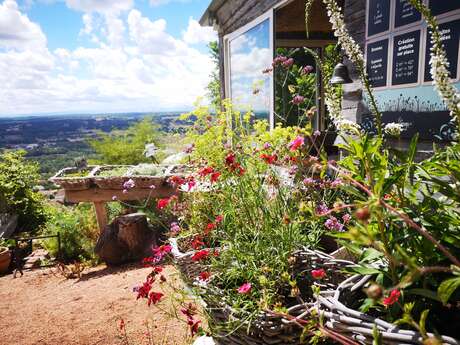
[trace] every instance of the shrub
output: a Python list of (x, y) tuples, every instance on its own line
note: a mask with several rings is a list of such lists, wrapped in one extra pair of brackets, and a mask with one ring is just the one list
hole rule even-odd
[(147, 158), (144, 154), (145, 144), (155, 144), (158, 148), (159, 144), (159, 135), (158, 127), (153, 123), (151, 118), (147, 117), (141, 121), (129, 127), (125, 133), (121, 135), (115, 131), (110, 133), (100, 133), (98, 139), (90, 139), (88, 142), (98, 156), (97, 162), (104, 164), (120, 164), (127, 165), (152, 162), (152, 158)]
[[(59, 232), (61, 239), (61, 259), (67, 262), (74, 261), (95, 260), (94, 247), (99, 235), (99, 230), (92, 205), (88, 203), (82, 203), (75, 207), (66, 207), (58, 205), (49, 206), (49, 211), (51, 216), (42, 232), (43, 235), (55, 235)], [(57, 256), (58, 252), (57, 243), (55, 239), (44, 240), (44, 246), (53, 256)]]
[(45, 222), (47, 218), (44, 205), (44, 197), (39, 193), (34, 191), (34, 186), (39, 182), (39, 168), (37, 164), (25, 159), (25, 151), (4, 152), (0, 157), (0, 201), (0, 212), (13, 213), (18, 214), (18, 229), (21, 231), (34, 231), (40, 228)]

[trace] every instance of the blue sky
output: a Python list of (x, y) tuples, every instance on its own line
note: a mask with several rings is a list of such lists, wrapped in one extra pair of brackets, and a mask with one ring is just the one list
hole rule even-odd
[(217, 37), (212, 28), (201, 28), (197, 22), (208, 5), (210, 0), (0, 0), (0, 115), (49, 113), (146, 111), (179, 110), (190, 108), (194, 100), (205, 93), (205, 88), (212, 67), (206, 44)]

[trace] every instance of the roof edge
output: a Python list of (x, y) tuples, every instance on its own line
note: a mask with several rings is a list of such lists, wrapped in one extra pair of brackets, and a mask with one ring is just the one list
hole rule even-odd
[(227, 0), (212, 0), (211, 2), (201, 17), (199, 21), (200, 25), (205, 26), (214, 26), (216, 23), (217, 17), (216, 19), (215, 14), (217, 11)]

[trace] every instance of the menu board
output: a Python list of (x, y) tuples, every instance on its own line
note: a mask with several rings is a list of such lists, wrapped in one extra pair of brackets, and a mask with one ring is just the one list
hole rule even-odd
[(368, 36), (376, 35), (376, 34), (388, 31), (390, 22), (390, 0), (369, 0), (368, 13), (368, 26), (367, 30)]
[(420, 55), (420, 30), (415, 31), (400, 35), (395, 36), (393, 42), (392, 85), (413, 84), (418, 82), (419, 57)]
[(420, 21), (421, 19), (421, 15), (419, 11), (412, 6), (408, 0), (396, 0), (395, 15), (395, 26), (396, 28)]
[(431, 11), (433, 15), (438, 15), (446, 13), (455, 10), (459, 10), (460, 8), (460, 0), (430, 0), (429, 6)]
[[(448, 62), (449, 60), (449, 69), (451, 78), (456, 79), (458, 74), (458, 63), (460, 40), (460, 19), (455, 21), (450, 22), (439, 25), (439, 28), (442, 35), (443, 44), (446, 51)], [(429, 65), (430, 58), (431, 38), (430, 32), (427, 36), (426, 47), (427, 47), (426, 51), (425, 62), (424, 81), (427, 82), (432, 81), (430, 70), (430, 63)]]
[(382, 87), (387, 85), (387, 77), (388, 55), (388, 44), (389, 40), (385, 39), (377, 42), (371, 43), (367, 45), (367, 52), (366, 56), (367, 66), (367, 72), (369, 81), (373, 87)]

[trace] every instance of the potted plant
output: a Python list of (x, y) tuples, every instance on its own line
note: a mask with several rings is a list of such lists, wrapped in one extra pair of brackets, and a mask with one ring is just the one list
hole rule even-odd
[(0, 274), (2, 274), (6, 273), (10, 264), (11, 260), (11, 253), (8, 247), (0, 246)]

